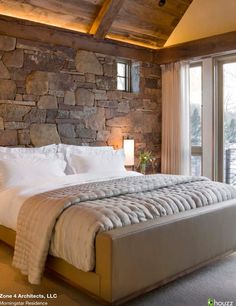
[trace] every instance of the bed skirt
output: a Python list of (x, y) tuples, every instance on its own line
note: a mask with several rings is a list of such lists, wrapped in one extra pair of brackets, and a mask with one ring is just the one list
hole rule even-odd
[[(134, 297), (165, 284), (236, 250), (236, 199), (188, 211), (158, 219), (116, 229), (98, 234), (96, 240), (96, 267), (94, 272), (84, 272), (79, 270), (61, 259), (49, 256), (47, 262), (47, 268), (53, 271), (68, 282), (82, 289), (106, 304), (117, 305)], [(14, 247), (15, 231), (0, 225), (0, 240)]]

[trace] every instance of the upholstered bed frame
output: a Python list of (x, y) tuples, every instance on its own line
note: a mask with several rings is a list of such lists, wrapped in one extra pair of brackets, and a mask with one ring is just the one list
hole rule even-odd
[[(98, 234), (96, 240), (96, 268), (94, 272), (82, 272), (71, 265), (60, 259), (49, 256), (47, 262), (47, 267), (72, 284), (86, 291), (91, 295), (108, 304), (116, 305), (140, 294), (162, 285), (176, 278), (186, 274), (210, 262), (236, 250), (236, 199), (217, 204), (150, 221), (135, 225), (132, 225)], [(14, 247), (15, 234), (13, 230), (0, 226), (0, 239), (10, 245)]]

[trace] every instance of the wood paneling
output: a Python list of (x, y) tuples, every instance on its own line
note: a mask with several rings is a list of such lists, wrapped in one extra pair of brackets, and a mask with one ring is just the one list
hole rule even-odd
[(68, 0), (64, 1), (56, 0), (1, 0), (0, 3), (0, 11), (2, 15), (10, 16), (51, 25), (59, 26), (63, 28), (70, 29), (85, 33), (89, 31), (91, 24), (96, 17), (102, 5), (104, 0), (93, 1), (79, 0)]
[(93, 35), (97, 38), (105, 38), (122, 41), (155, 49), (163, 46), (192, 1), (193, 0), (167, 0), (163, 7), (158, 6), (159, 0), (64, 0), (0, 0), (0, 11), (2, 15), (13, 17), (59, 27)]
[[(166, 5), (162, 7), (158, 7), (158, 1), (154, 0), (126, 0), (121, 10), (111, 28), (109, 35), (114, 34), (126, 37), (126, 36), (130, 36), (135, 43), (136, 40), (140, 42), (143, 35), (143, 42), (147, 43), (148, 40), (151, 47), (162, 47), (172, 32), (186, 10), (192, 1), (178, 1), (170, 0), (166, 1)], [(136, 33), (134, 35), (134, 28)]]
[(195, 58), (212, 54), (218, 54), (216, 53), (226, 52), (231, 53), (236, 51), (236, 31), (231, 32), (214, 36), (193, 41), (177, 45), (170, 47), (163, 48), (159, 50), (155, 53), (155, 62), (158, 64), (163, 64), (190, 58)]
[(154, 58), (154, 51), (141, 48), (137, 46), (132, 46), (122, 43), (115, 42), (110, 40), (101, 40), (95, 39), (91, 36), (84, 34), (80, 34), (76, 32), (57, 28), (27, 21), (23, 21), (19, 19), (2, 16), (0, 14), (0, 34), (5, 35), (26, 39), (35, 40), (42, 42), (49, 43), (53, 45), (57, 45), (70, 47), (78, 49), (82, 49), (119, 57), (134, 59), (146, 62), (152, 62)]

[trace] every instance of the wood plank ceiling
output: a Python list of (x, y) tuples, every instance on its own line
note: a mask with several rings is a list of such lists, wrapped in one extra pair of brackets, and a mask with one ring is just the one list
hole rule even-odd
[(160, 8), (159, 4), (159, 0), (0, 0), (0, 14), (3, 15), (50, 25), (83, 33), (86, 33), (97, 38), (119, 41), (135, 45), (153, 49), (157, 49), (163, 47), (168, 38), (193, 0), (166, 0), (166, 4)]

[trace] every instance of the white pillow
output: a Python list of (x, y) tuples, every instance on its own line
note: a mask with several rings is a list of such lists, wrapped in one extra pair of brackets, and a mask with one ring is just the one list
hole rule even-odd
[(25, 152), (24, 151), (22, 152), (13, 151), (7, 152), (1, 152), (0, 150), (0, 160), (4, 159), (14, 159), (23, 158), (32, 160), (43, 159), (51, 159), (49, 160), (55, 159), (59, 159), (64, 160), (64, 155), (61, 153), (43, 153)]
[(119, 150), (104, 151), (99, 153), (90, 153), (88, 154), (84, 153), (74, 154), (70, 154), (67, 156), (69, 164), (74, 174), (85, 173), (100, 173), (115, 172), (119, 172), (126, 171), (124, 165), (125, 157), (124, 150), (123, 149)]
[(73, 174), (74, 172), (70, 165), (70, 155), (73, 154), (75, 155), (80, 154), (100, 154), (101, 152), (114, 151), (112, 146), (102, 146), (98, 147), (88, 146), (80, 146), (63, 144), (59, 144), (58, 147), (58, 152), (64, 154), (64, 157), (67, 163), (67, 166), (65, 172), (67, 174)]
[(41, 147), (30, 147), (32, 148), (16, 147), (13, 148), (9, 147), (0, 147), (0, 152), (5, 153), (41, 153), (45, 154), (50, 153), (56, 153), (57, 151), (57, 145), (53, 144), (51, 145), (49, 145)]
[(3, 186), (10, 186), (29, 185), (36, 184), (40, 180), (49, 178), (57, 176), (65, 176), (64, 169), (65, 171), (66, 163), (64, 160), (53, 158), (55, 159), (39, 158), (40, 157), (34, 158), (23, 157), (21, 158), (16, 158), (4, 159), (0, 160), (0, 181)]

